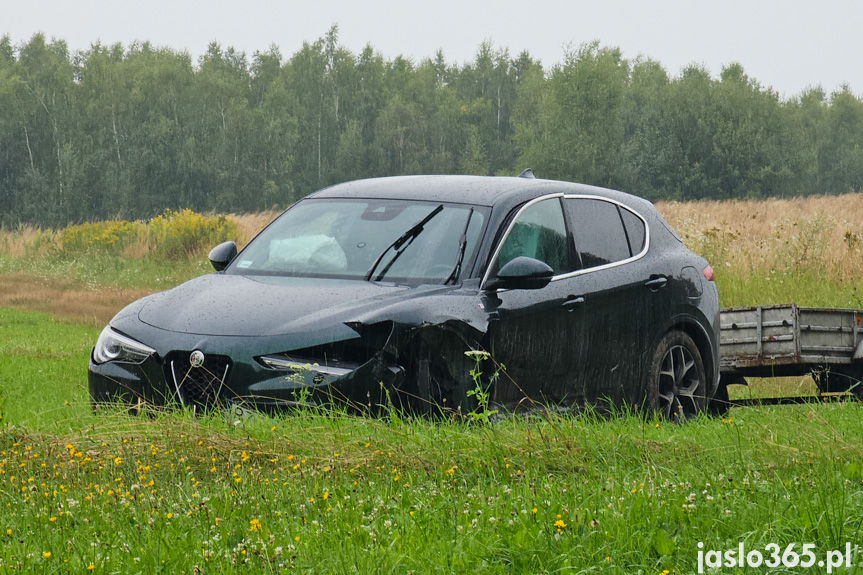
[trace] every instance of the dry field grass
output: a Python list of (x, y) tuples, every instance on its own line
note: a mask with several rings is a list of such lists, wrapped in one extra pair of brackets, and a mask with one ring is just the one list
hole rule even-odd
[[(808, 290), (814, 290), (819, 298), (825, 293), (812, 281), (855, 286), (863, 275), (863, 194), (847, 194), (842, 196), (784, 199), (689, 202), (660, 202), (655, 205), (690, 248), (706, 257), (716, 269), (727, 305), (756, 305), (758, 297), (785, 297), (762, 289), (785, 281), (788, 285), (783, 293), (795, 301), (804, 302)], [(60, 232), (23, 225), (13, 229), (0, 229), (0, 306), (45, 312), (57, 318), (101, 329), (121, 307), (143, 296), (168, 286), (155, 284), (152, 288), (132, 288), (102, 285), (47, 273), (35, 266), (10, 273), (3, 265), (3, 257), (19, 260), (47, 260), (58, 251)], [(749, 388), (733, 387), (732, 397), (738, 399), (753, 396), (812, 395), (816, 389), (810, 377), (754, 380)], [(238, 226), (238, 243), (241, 247), (280, 213), (275, 211), (250, 214), (229, 214)], [(146, 244), (126, 246), (124, 259), (141, 261), (148, 251)], [(844, 307), (860, 307), (863, 303), (843, 304)]]
[(129, 303), (153, 292), (154, 290), (121, 288), (112, 286), (91, 287), (72, 280), (59, 278), (39, 277), (24, 273), (10, 273), (0, 275), (0, 307), (9, 307), (47, 313), (55, 317), (92, 327), (101, 328), (121, 309)]
[[(22, 224), (12, 229), (0, 228), (0, 254), (17, 258), (30, 258), (47, 257), (55, 250), (60, 249), (60, 242), (61, 230), (56, 230), (40, 228), (27, 224)], [(275, 211), (266, 211), (252, 214), (229, 214), (225, 217), (236, 221), (239, 231), (239, 236), (235, 239), (241, 248), (259, 231), (275, 218), (281, 212)], [(142, 237), (139, 242), (130, 244), (124, 251), (125, 257), (139, 258), (146, 257), (149, 252), (146, 238)]]
[[(830, 197), (818, 196), (790, 199), (680, 202), (658, 202), (656, 207), (677, 231), (689, 247), (707, 258), (719, 273), (740, 282), (754, 276), (791, 275), (806, 272), (836, 284), (856, 285), (863, 276), (863, 193)], [(9, 274), (0, 261), (0, 305), (49, 312), (58, 317), (100, 326), (125, 304), (160, 288), (136, 289), (91, 285), (70, 279), (23, 271)], [(47, 258), (59, 247), (60, 232), (23, 225), (13, 229), (0, 229), (0, 256), (19, 260), (39, 260)], [(242, 246), (280, 212), (269, 211), (252, 214), (231, 214), (239, 229), (238, 243)], [(126, 257), (139, 257), (147, 251), (145, 246), (130, 245), (126, 251)]]
[[(783, 199), (681, 202), (657, 202), (656, 207), (690, 248), (706, 257), (718, 271), (722, 269), (744, 278), (752, 274), (810, 271), (819, 272), (826, 278), (839, 283), (858, 281), (863, 277), (863, 193), (850, 193), (839, 196), (817, 196)], [(273, 211), (253, 214), (230, 215), (238, 224), (241, 234), (240, 243), (244, 243), (280, 213)]]
[(59, 243), (60, 232), (55, 230), (38, 228), (31, 225), (22, 224), (13, 229), (0, 228), (0, 255), (4, 255), (18, 258), (31, 257), (44, 257), (48, 255), (51, 248)]
[(274, 211), (266, 211), (252, 214), (229, 214), (227, 217), (234, 220), (237, 224), (239, 229), (240, 235), (237, 243), (241, 246), (245, 245), (250, 239), (282, 212)]
[(681, 236), (690, 248), (707, 258), (720, 274), (723, 268), (744, 279), (753, 274), (815, 272), (836, 283), (859, 282), (863, 274), (863, 192), (837, 196), (817, 196), (787, 199), (680, 202), (658, 202), (656, 207)]
[[(24, 271), (9, 271), (4, 269), (2, 257), (35, 261), (48, 259), (60, 249), (60, 231), (22, 225), (12, 229), (0, 229), (0, 306), (48, 313), (57, 318), (99, 328), (103, 326), (121, 309), (129, 303), (158, 290), (158, 288), (132, 288), (81, 281), (42, 270)], [(239, 231), (238, 244), (244, 245), (280, 212), (272, 212), (227, 216), (236, 221)], [(149, 250), (145, 240), (128, 245), (124, 251), (124, 258), (137, 259), (145, 257)]]
[[(863, 271), (863, 192), (837, 196), (815, 196), (804, 198), (753, 200), (678, 202), (657, 202), (656, 207), (691, 248), (708, 258), (715, 267), (725, 267), (742, 274), (817, 269), (834, 281), (857, 280)], [(59, 242), (59, 232), (22, 225), (14, 229), (0, 229), (0, 253), (17, 258), (46, 256)], [(280, 213), (274, 210), (251, 214), (229, 214), (239, 227), (238, 244), (243, 245)], [(127, 255), (135, 256), (147, 250), (130, 248)]]

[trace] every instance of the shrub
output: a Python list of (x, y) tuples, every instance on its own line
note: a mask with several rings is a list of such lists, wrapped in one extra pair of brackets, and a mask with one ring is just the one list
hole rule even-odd
[(120, 255), (131, 245), (138, 242), (146, 236), (147, 230), (145, 225), (139, 222), (117, 221), (101, 221), (103, 222), (88, 223), (67, 227), (60, 233), (61, 252), (65, 255), (97, 254)]
[(80, 224), (63, 229), (59, 234), (60, 244), (59, 255), (64, 256), (99, 255), (142, 257), (149, 255), (160, 260), (176, 260), (198, 256), (218, 243), (238, 237), (238, 227), (235, 221), (224, 216), (205, 216), (188, 209), (177, 211), (167, 210), (148, 223), (121, 221), (108, 221)]
[(148, 244), (150, 253), (159, 259), (170, 259), (189, 258), (200, 254), (217, 244), (230, 239), (237, 239), (238, 229), (236, 222), (224, 216), (204, 216), (188, 209), (173, 211), (169, 209), (148, 223)]

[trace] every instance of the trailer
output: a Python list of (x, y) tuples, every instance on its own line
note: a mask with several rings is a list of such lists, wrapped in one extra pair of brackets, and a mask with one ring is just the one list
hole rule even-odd
[(779, 377), (812, 375), (820, 394), (850, 392), (863, 400), (863, 310), (798, 307), (795, 303), (779, 305), (731, 308), (723, 309), (720, 314), (720, 367), (722, 386), (720, 393), (727, 392), (727, 384), (746, 383), (746, 377)]

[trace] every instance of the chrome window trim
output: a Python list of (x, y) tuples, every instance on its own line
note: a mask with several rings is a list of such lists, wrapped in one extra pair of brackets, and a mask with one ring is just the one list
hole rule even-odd
[[(612, 268), (636, 261), (644, 257), (649, 250), (651, 234), (648, 222), (640, 213), (631, 207), (619, 201), (601, 196), (585, 194), (574, 194), (556, 193), (539, 197), (531, 200), (521, 207), (510, 223), (495, 250), (480, 285), (484, 285), (489, 278), (490, 270), (499, 255), (501, 247), (518, 219), (527, 208), (538, 202), (552, 198), (573, 199), (589, 199), (609, 202), (629, 211), (641, 220), (645, 227), (645, 237), (643, 249), (637, 254), (626, 259), (603, 265), (557, 275), (552, 278), (552, 282)], [(567, 219), (564, 206), (560, 206), (564, 211), (564, 217), (567, 224), (571, 224)]]
[(651, 235), (649, 225), (646, 219), (639, 213), (629, 206), (616, 200), (600, 196), (592, 195), (571, 194), (569, 195), (564, 195), (564, 200), (569, 199), (589, 199), (605, 201), (616, 205), (627, 210), (639, 218), (643, 223), (645, 227), (645, 239), (643, 248), (639, 253), (626, 259), (599, 266), (593, 267), (555, 276), (550, 281), (555, 281), (598, 271), (600, 271), (627, 264), (639, 260), (645, 256), (649, 248)]

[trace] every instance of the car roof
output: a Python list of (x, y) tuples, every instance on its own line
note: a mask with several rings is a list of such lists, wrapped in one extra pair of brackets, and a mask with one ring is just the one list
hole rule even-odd
[(312, 194), (308, 198), (371, 198), (417, 200), (490, 206), (515, 205), (546, 194), (561, 193), (600, 196), (638, 207), (650, 203), (636, 196), (604, 188), (568, 182), (519, 177), (439, 175), (419, 176), (396, 176), (352, 181), (334, 185)]

